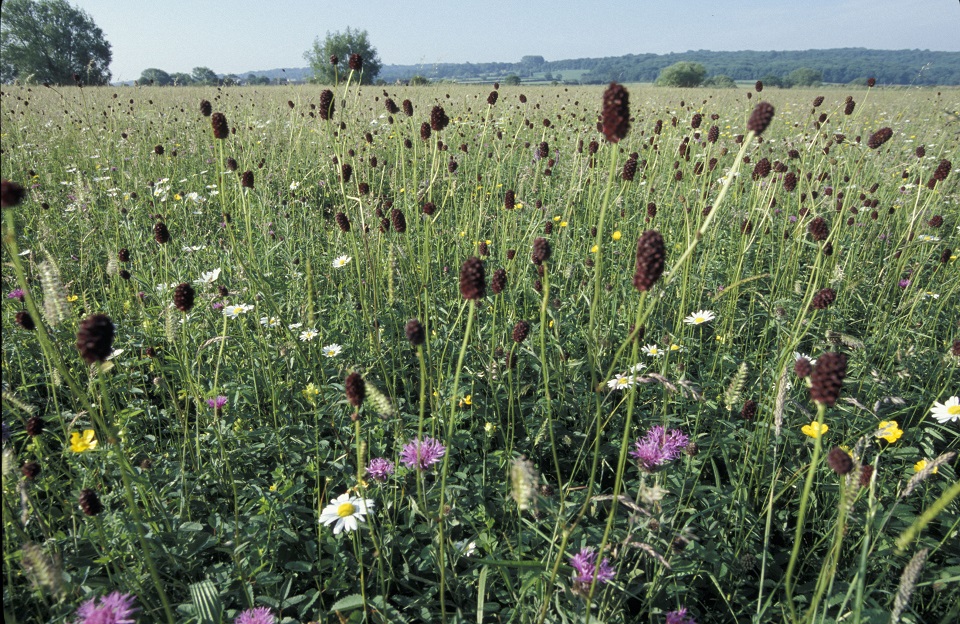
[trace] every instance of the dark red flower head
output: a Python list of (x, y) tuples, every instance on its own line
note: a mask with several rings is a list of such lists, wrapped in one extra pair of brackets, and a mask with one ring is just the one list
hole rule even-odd
[(621, 84), (611, 83), (605, 92), (603, 98), (603, 105), (601, 117), (603, 134), (611, 143), (616, 143), (623, 139), (628, 133), (630, 124), (629, 95), (626, 89)]
[(757, 104), (750, 116), (747, 125), (748, 130), (752, 131), (759, 136), (765, 131), (774, 117), (775, 109), (769, 102), (764, 101)]

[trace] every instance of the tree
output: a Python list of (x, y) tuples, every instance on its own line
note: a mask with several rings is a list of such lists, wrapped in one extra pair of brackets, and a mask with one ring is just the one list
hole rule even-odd
[(507, 85), (515, 86), (521, 84), (521, 79), (516, 73), (511, 73), (504, 78), (503, 82)]
[(683, 87), (696, 87), (702, 83), (706, 75), (706, 70), (702, 64), (688, 61), (682, 61), (673, 64), (663, 69), (656, 80), (656, 84), (660, 86)]
[(806, 67), (801, 67), (789, 73), (785, 81), (791, 86), (819, 86), (822, 80), (822, 72)]
[(154, 68), (144, 69), (138, 81), (140, 85), (146, 85), (165, 86), (172, 84), (173, 81), (170, 75), (162, 69)]
[(183, 72), (177, 72), (170, 75), (171, 83), (175, 86), (186, 86), (194, 84), (194, 81), (191, 75)]
[(419, 74), (417, 74), (410, 78), (409, 83), (410, 86), (424, 86), (429, 85), (431, 81), (427, 78)]
[(219, 79), (216, 73), (211, 69), (207, 67), (194, 67), (191, 74), (194, 81), (198, 84), (211, 86), (215, 86), (219, 84)]
[[(352, 54), (358, 54), (362, 61), (362, 71), (358, 76), (355, 72), (354, 79), (364, 84), (372, 84), (383, 66), (376, 49), (370, 44), (367, 30), (354, 30), (349, 27), (343, 32), (327, 33), (324, 40), (315, 39), (312, 49), (303, 54), (314, 73), (313, 81), (324, 84), (333, 84), (350, 73), (349, 59)], [(330, 61), (335, 56), (338, 62), (333, 66)]]
[(14, 80), (33, 81), (44, 83), (71, 84), (78, 80), (86, 84), (105, 84), (109, 82), (111, 74), (108, 68), (112, 58), (111, 48), (102, 31), (85, 12), (70, 5), (64, 0), (6, 0), (0, 9), (0, 51), (3, 83)]
[(717, 74), (719, 75), (712, 76), (706, 79), (701, 85), (705, 87), (720, 88), (736, 88), (736, 83), (730, 76), (723, 74)]

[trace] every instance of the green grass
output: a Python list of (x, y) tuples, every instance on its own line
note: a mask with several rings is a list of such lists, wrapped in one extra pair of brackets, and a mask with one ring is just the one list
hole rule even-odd
[[(903, 622), (947, 622), (958, 616), (960, 502), (955, 500), (957, 423), (937, 423), (929, 408), (958, 394), (958, 172), (927, 188), (942, 159), (958, 163), (957, 121), (944, 116), (957, 91), (823, 90), (827, 101), (812, 111), (813, 90), (675, 90), (630, 86), (632, 129), (620, 144), (607, 143), (595, 127), (604, 88), (503, 87), (491, 108), (485, 87), (387, 88), (396, 104), (409, 97), (415, 115), (387, 118), (382, 87), (337, 86), (333, 122), (317, 116), (320, 87), (203, 89), (3, 87), (1, 175), (29, 189), (24, 203), (4, 210), (3, 410), (13, 437), (4, 447), (4, 619), (8, 622), (70, 622), (81, 602), (115, 591), (136, 594), (141, 621), (231, 621), (241, 610), (266, 605), (283, 621), (657, 622), (683, 606), (699, 622), (886, 622), (899, 608)], [(795, 353), (842, 352), (849, 362), (839, 401), (821, 411), (793, 370)], [(692, 442), (681, 456), (648, 473), (627, 452), (655, 425), (681, 430)], [(80, 321), (98, 312), (113, 319), (117, 353), (108, 363), (86, 366), (75, 345)], [(632, 287), (637, 238), (653, 228), (666, 240), (666, 271), (649, 293)], [(317, 521), (329, 502), (347, 490), (374, 503), (359, 531), (337, 534)], [(591, 547), (616, 570), (610, 583), (577, 584), (568, 561), (584, 547)], [(472, 303), (460, 297), (459, 267), (485, 244), (486, 296)], [(402, 465), (401, 448), (418, 435), (444, 443), (444, 459), (423, 472)], [(774, 104), (777, 116), (762, 138), (737, 141), (757, 100)], [(216, 281), (198, 285), (190, 313), (174, 309), (171, 287), (218, 269)], [(218, 142), (198, 108), (205, 97), (236, 131)], [(903, 606), (895, 602), (903, 569), (922, 548), (927, 554)], [(343, 393), (347, 373), (361, 373), (368, 397), (357, 411)], [(852, 474), (838, 477), (824, 461), (835, 445), (853, 454)], [(783, 188), (783, 172), (752, 176), (762, 157), (798, 174), (796, 190)], [(381, 484), (363, 474), (375, 456), (395, 462), (397, 472)], [(452, 122), (422, 141), (420, 127), (439, 103)], [(627, 390), (611, 390), (606, 382), (640, 362), (647, 366)], [(530, 255), (536, 237), (546, 237), (552, 252), (540, 275)], [(806, 230), (818, 215), (828, 221), (831, 255)], [(80, 491), (95, 490), (105, 509), (90, 517), (77, 506)], [(426, 344), (411, 347), (403, 327), (412, 318), (425, 325)], [(70, 435), (94, 429), (97, 448), (73, 453)], [(876, 437), (881, 421), (895, 421), (903, 433), (894, 443)], [(875, 151), (865, 144), (880, 127), (892, 127), (893, 139)], [(832, 287), (837, 301), (823, 310), (810, 306), (816, 292)], [(830, 429), (816, 441), (800, 431), (819, 417)], [(641, 161), (632, 182), (619, 175), (631, 151)], [(940, 457), (938, 473), (915, 476), (915, 463)], [(506, 271), (507, 288), (495, 295), (488, 282), (499, 267)], [(692, 326), (683, 319), (697, 310), (712, 310), (715, 320)], [(13, 317), (25, 309), (40, 327), (26, 332)], [(532, 326), (523, 343), (510, 338), (519, 320)], [(162, 219), (171, 242), (158, 245), (152, 228)], [(26, 434), (30, 417), (44, 419), (42, 435)], [(403, 212), (407, 230), (394, 232), (391, 210)], [(25, 461), (40, 464), (34, 479), (16, 471)], [(505, 191), (514, 190), (518, 208), (504, 209)], [(253, 172), (254, 189), (241, 188), (242, 171)], [(27, 290), (27, 302), (5, 297), (17, 287)], [(851, 116), (843, 113), (847, 93), (858, 102)], [(221, 307), (252, 306), (233, 319)], [(206, 404), (220, 395), (228, 401), (220, 412)], [(723, 177), (742, 155), (737, 177)], [(720, 140), (705, 142), (714, 123)]]

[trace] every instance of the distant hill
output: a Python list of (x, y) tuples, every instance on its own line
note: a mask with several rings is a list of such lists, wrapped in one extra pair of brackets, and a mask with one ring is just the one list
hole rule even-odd
[[(943, 52), (924, 50), (875, 50), (863, 48), (832, 49), (796, 51), (743, 51), (721, 52), (703, 50), (666, 54), (632, 54), (614, 57), (588, 58), (547, 61), (539, 56), (526, 56), (517, 63), (448, 63), (409, 65), (384, 65), (378, 78), (388, 83), (408, 80), (417, 74), (432, 80), (448, 80), (458, 82), (491, 82), (515, 73), (524, 82), (549, 82), (554, 80), (582, 84), (598, 84), (610, 82), (653, 82), (663, 68), (680, 61), (690, 61), (702, 63), (710, 76), (723, 74), (739, 81), (752, 81), (767, 77), (784, 78), (795, 69), (808, 68), (821, 72), (824, 83), (846, 83), (874, 76), (879, 84), (902, 85), (960, 85), (960, 52)], [(297, 82), (310, 80), (310, 68), (286, 68), (263, 71), (243, 72), (237, 75), (245, 78), (248, 74)]]

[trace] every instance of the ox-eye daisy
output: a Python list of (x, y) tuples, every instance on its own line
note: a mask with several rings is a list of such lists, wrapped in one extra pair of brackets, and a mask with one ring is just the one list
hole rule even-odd
[(333, 531), (335, 536), (345, 530), (349, 532), (358, 529), (358, 522), (365, 522), (365, 515), (374, 508), (374, 501), (370, 499), (365, 499), (351, 496), (348, 491), (335, 499), (322, 511), (319, 519), (320, 523), (328, 526), (335, 523)]
[(342, 268), (351, 261), (351, 257), (346, 255), (342, 255), (334, 259), (332, 264), (334, 268)]
[(709, 310), (700, 310), (693, 313), (684, 319), (684, 323), (691, 325), (697, 325), (705, 323), (715, 319), (715, 313)]
[(960, 421), (960, 397), (956, 396), (952, 396), (943, 403), (936, 402), (930, 411), (935, 419), (942, 424), (949, 422), (955, 422)]
[(322, 348), (322, 353), (327, 357), (332, 358), (338, 356), (342, 351), (342, 346), (338, 344), (330, 344)]

